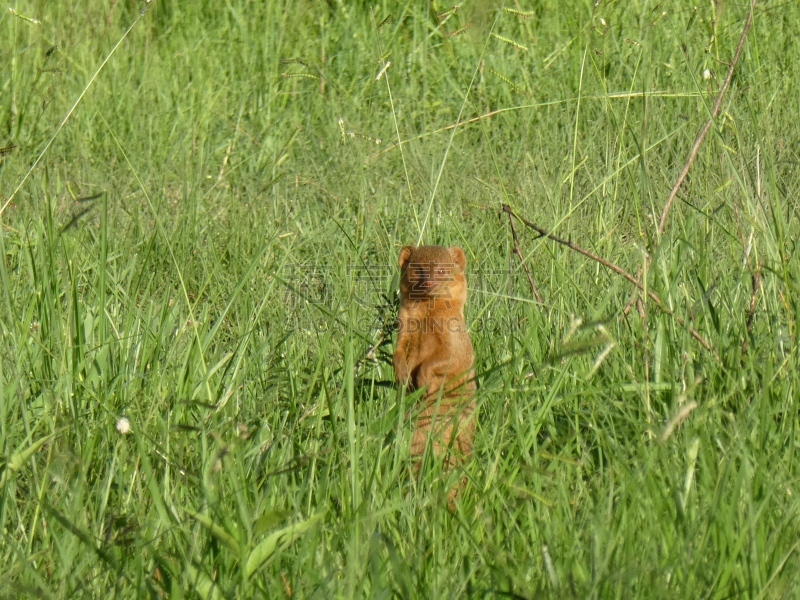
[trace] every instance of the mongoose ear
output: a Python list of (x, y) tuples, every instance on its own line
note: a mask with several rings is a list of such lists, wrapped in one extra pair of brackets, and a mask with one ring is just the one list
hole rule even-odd
[(454, 246), (448, 249), (454, 261), (459, 267), (463, 271), (466, 266), (466, 257), (464, 251), (459, 247)]
[(405, 268), (412, 254), (414, 247), (410, 246), (405, 246), (401, 249), (398, 260), (398, 264), (401, 270)]

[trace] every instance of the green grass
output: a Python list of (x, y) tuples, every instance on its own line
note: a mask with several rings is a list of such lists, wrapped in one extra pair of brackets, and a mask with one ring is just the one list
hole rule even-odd
[[(0, 16), (0, 147), (17, 146), (0, 160), (2, 215), (0, 242), (0, 597), (63, 598), (395, 598), (788, 598), (800, 591), (800, 469), (798, 465), (798, 194), (800, 190), (800, 5), (774, 1), (760, 4), (722, 112), (699, 154), (659, 242), (655, 233), (664, 202), (711, 107), (739, 38), (749, 6), (735, 3), (570, 2), (465, 3), (453, 14), (444, 3), (255, 2), (154, 0), (90, 85), (93, 74), (139, 16), (141, 2), (13, 2)], [(399, 247), (419, 241), (462, 245), (468, 256), (469, 312), (479, 378), (479, 420), (474, 457), (454, 474), (432, 461), (415, 477), (409, 460), (406, 409), (416, 400), (395, 389), (391, 364)], [(509, 273), (512, 240), (502, 205), (636, 274), (656, 247), (646, 283), (674, 313), (666, 316), (651, 301), (625, 315), (630, 284), (588, 259), (517, 226), (523, 252), (546, 302), (538, 306), (517, 261)], [(469, 482), (455, 514), (447, 511), (447, 491), (462, 474)], [(688, 333), (690, 324), (714, 347), (709, 353)], [(48, 143), (82, 92), (86, 93), (49, 148)], [(131, 423), (129, 435), (115, 429), (123, 416)]]

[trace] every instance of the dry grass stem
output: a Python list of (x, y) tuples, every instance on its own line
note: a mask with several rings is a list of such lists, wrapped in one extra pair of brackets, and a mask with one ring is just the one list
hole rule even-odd
[[(507, 204), (502, 204), (502, 211), (517, 218), (521, 222), (541, 235), (589, 258), (621, 276), (641, 291), (645, 291), (643, 284), (632, 275), (617, 265), (600, 256), (585, 249), (571, 241), (558, 237), (515, 213)], [(673, 317), (681, 326), (686, 327), (690, 334), (707, 350), (717, 357), (715, 350), (705, 338), (691, 326), (687, 326), (684, 320), (664, 305), (659, 296), (647, 289), (647, 295), (659, 308), (665, 314)]]
[[(508, 214), (513, 242), (513, 254), (517, 256), (521, 266), (525, 272), (527, 277), (533, 294), (539, 304), (543, 304), (544, 302), (543, 298), (536, 285), (529, 267), (526, 263), (520, 248), (514, 222), (514, 216), (512, 212), (504, 210)], [(510, 260), (510, 268), (512, 262)]]

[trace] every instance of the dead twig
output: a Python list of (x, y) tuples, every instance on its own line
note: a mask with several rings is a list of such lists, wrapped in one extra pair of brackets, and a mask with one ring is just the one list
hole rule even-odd
[(710, 116), (696, 138), (687, 160), (672, 189), (660, 217), (658, 228), (658, 240), (663, 235), (672, 204), (677, 196), (679, 190), (690, 170), (702, 144), (721, 110), (724, 97), (732, 80), (735, 69), (739, 61), (746, 37), (752, 25), (754, 11), (758, 0), (752, 0), (751, 9), (747, 17), (736, 51), (728, 69), (727, 75), (718, 94)]
[(632, 275), (617, 265), (579, 246), (573, 242), (559, 237), (538, 226), (524, 218), (516, 214), (508, 204), (502, 204), (502, 211), (517, 218), (523, 224), (540, 234), (540, 235), (583, 255), (621, 276), (648, 296), (659, 308), (665, 314), (674, 318), (682, 327), (686, 327), (690, 334), (707, 350), (717, 358), (717, 354), (709, 342), (693, 328), (687, 325), (684, 320), (664, 305), (659, 296), (650, 290), (645, 290), (644, 285)]
[[(724, 98), (731, 82), (742, 52), (747, 35), (752, 26), (754, 13), (757, 0), (752, 0), (750, 10), (747, 17), (735, 52), (732, 60), (728, 66), (728, 71), (722, 86), (719, 91), (709, 118), (700, 130), (691, 149), (686, 162), (671, 190), (659, 220), (658, 227), (658, 235), (653, 249), (646, 259), (648, 267), (664, 233), (672, 205), (694, 162), (701, 146), (721, 110)], [(635, 293), (624, 309), (624, 313), (628, 314), (635, 301), (636, 295)], [(641, 279), (641, 270), (636, 279)]]
[[(629, 273), (620, 267), (570, 241), (559, 237), (534, 224), (522, 217), (516, 214), (508, 204), (502, 204), (502, 211), (514, 216), (521, 222), (541, 235), (573, 250), (597, 262), (628, 280), (631, 283), (642, 291), (644, 291), (642, 284)], [(661, 300), (656, 297), (656, 300), (659, 304)]]
[(523, 255), (520, 249), (514, 221), (514, 213), (504, 209), (508, 206), (503, 204), (504, 212), (508, 213), (513, 242), (513, 252), (518, 258), (521, 266), (524, 270), (526, 274), (533, 294), (539, 304), (544, 304), (543, 298), (536, 285), (530, 270), (524, 259)]

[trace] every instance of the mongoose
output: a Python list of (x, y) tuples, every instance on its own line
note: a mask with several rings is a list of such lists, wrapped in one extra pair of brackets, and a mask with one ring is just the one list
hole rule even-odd
[(471, 454), (475, 427), (472, 415), (476, 405), (473, 396), (475, 388), (473, 367), (474, 355), (464, 317), (467, 289), (465, 275), (466, 259), (464, 251), (458, 247), (422, 246), (418, 247), (404, 246), (399, 255), (401, 304), (399, 314), (397, 347), (393, 359), (396, 380), (410, 392), (425, 388), (422, 405), (414, 410), (418, 415), (411, 443), (411, 455), (418, 459), (422, 457), (429, 437), (435, 454), (440, 457), (445, 451), (445, 464), (450, 467)]

